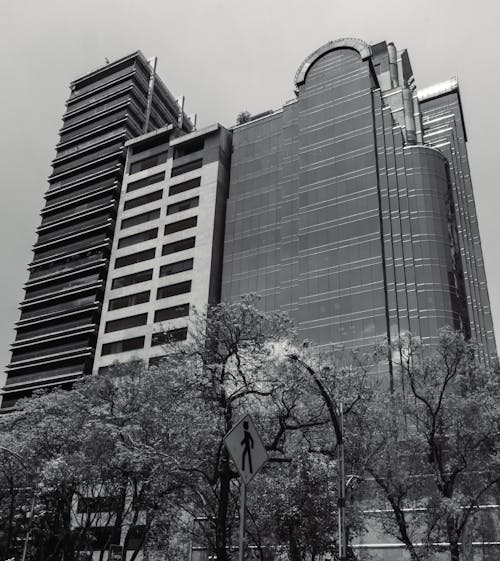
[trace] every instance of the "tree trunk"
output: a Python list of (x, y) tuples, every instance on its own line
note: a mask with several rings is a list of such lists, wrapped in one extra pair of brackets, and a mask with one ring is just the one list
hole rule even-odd
[(221, 467), (220, 482), (220, 486), (218, 506), (216, 520), (216, 531), (215, 550), (217, 561), (229, 561), (227, 550), (227, 515), (229, 503), (231, 475), (230, 470), (228, 452), (224, 449)]
[(449, 541), (450, 561), (460, 561), (460, 557), (459, 534), (455, 526), (455, 522), (452, 518), (448, 517), (446, 521), (448, 541)]
[(297, 542), (293, 528), (293, 526), (289, 526), (288, 530), (289, 540), (288, 538), (289, 545), (288, 550), (289, 548), (289, 555), (290, 561), (302, 561), (300, 550), (297, 544)]

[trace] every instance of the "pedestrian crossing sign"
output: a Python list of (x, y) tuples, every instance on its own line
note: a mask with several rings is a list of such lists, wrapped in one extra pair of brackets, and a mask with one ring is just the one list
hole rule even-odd
[(267, 461), (268, 456), (261, 438), (256, 428), (250, 415), (247, 414), (228, 432), (224, 439), (225, 445), (231, 456), (245, 484), (249, 483)]

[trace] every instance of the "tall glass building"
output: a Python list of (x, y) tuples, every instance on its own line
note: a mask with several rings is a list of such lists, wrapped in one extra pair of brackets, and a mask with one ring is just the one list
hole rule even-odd
[(478, 340), (485, 361), (497, 356), (465, 144), (466, 136), (456, 79), (419, 92), (416, 87), (408, 55), (386, 42), (371, 46), (357, 39), (342, 39), (328, 43), (307, 57), (294, 76), (296, 97), (278, 110), (263, 114), (233, 128), (233, 150), (229, 197), (227, 206), (222, 298), (232, 300), (249, 291), (261, 294), (264, 309), (287, 311), (295, 320), (301, 337), (321, 346), (333, 344), (345, 348), (369, 348), (377, 342), (410, 331), (430, 344), (437, 339), (440, 327), (451, 326)]

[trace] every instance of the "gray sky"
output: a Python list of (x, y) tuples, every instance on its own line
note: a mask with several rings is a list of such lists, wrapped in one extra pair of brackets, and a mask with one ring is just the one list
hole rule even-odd
[(186, 112), (197, 112), (199, 127), (217, 121), (229, 127), (243, 108), (254, 113), (281, 106), (284, 101), (293, 97), (293, 75), (304, 58), (327, 41), (342, 37), (358, 37), (368, 42), (394, 41), (398, 49), (408, 48), (418, 88), (458, 75), (469, 141), (468, 147), (495, 325), (500, 327), (500, 266), (496, 244), (500, 242), (500, 196), (497, 179), (500, 120), (497, 98), (500, 87), (497, 40), (500, 3), (496, 0), (357, 0), (78, 0), (0, 0), (0, 45), (3, 56), (3, 86), (0, 91), (0, 152), (2, 161), (0, 235), (2, 273), (0, 277), (0, 369), (10, 360), (9, 347), (14, 338), (13, 323), (17, 321), (31, 252), (52, 161), (71, 80), (114, 59), (140, 48), (146, 56), (159, 56), (158, 72), (174, 95), (186, 95)]

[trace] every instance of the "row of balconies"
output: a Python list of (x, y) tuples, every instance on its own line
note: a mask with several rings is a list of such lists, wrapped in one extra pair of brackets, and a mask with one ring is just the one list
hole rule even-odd
[[(111, 85), (114, 85), (126, 77), (133, 76), (136, 72), (134, 60), (130, 59), (125, 62), (121, 68), (117, 67), (114, 72), (112, 67), (109, 67), (110, 73), (94, 80), (89, 79), (88, 83), (85, 85), (78, 86), (78, 79), (74, 84), (72, 93), (68, 101), (68, 107), (70, 107), (73, 102), (80, 100), (91, 92), (97, 91), (102, 87), (107, 88)], [(103, 70), (108, 70), (105, 66)]]
[(37, 241), (36, 246), (42, 245), (48, 243), (54, 243), (58, 240), (79, 232), (105, 223), (109, 218), (115, 214), (113, 211), (117, 204), (113, 201), (111, 203), (97, 208), (84, 213), (71, 216), (66, 219), (44, 227), (39, 228), (39, 237)]
[(73, 314), (58, 318), (49, 318), (49, 320), (41, 320), (31, 325), (22, 326), (17, 328), (17, 333), (14, 345), (28, 341), (34, 341), (42, 338), (47, 339), (62, 334), (68, 333), (96, 323), (97, 316), (95, 310), (88, 310), (83, 312), (74, 312)]
[(67, 111), (63, 117), (65, 126), (69, 126), (87, 118), (91, 115), (101, 111), (123, 100), (133, 96), (138, 104), (146, 106), (147, 102), (147, 85), (143, 86), (131, 79), (120, 87), (116, 87), (104, 90), (100, 96), (94, 96), (93, 101), (88, 100), (86, 104), (82, 103), (78, 107)]
[(112, 230), (114, 219), (108, 218), (106, 222), (102, 222), (94, 227), (79, 231), (53, 241), (42, 244), (35, 244), (34, 248), (35, 254), (33, 260), (33, 264), (50, 259), (79, 251), (104, 242), (109, 239), (107, 231)]
[(46, 206), (42, 209), (41, 214), (49, 213), (60, 208), (90, 197), (96, 196), (98, 193), (113, 189), (118, 191), (119, 187), (119, 181), (121, 177), (122, 165), (111, 162), (107, 170), (89, 175), (80, 180), (69, 183), (63, 187), (55, 186), (50, 186), (44, 197), (47, 201)]
[(71, 271), (92, 265), (96, 265), (102, 262), (107, 262), (109, 246), (109, 240), (104, 243), (50, 260), (41, 264), (30, 264), (30, 275), (27, 285), (44, 280), (59, 277)]
[(50, 306), (39, 306), (29, 309), (21, 311), (21, 317), (18, 323), (25, 325), (31, 321), (37, 321), (45, 319), (54, 318), (65, 313), (70, 312), (82, 311), (99, 304), (97, 299), (95, 289), (91, 294), (87, 294), (76, 298), (73, 293), (72, 298)]
[(105, 192), (103, 193), (99, 192), (94, 193), (82, 199), (86, 201), (79, 204), (67, 204), (61, 207), (60, 211), (54, 211), (49, 214), (45, 208), (43, 212), (41, 224), (37, 231), (44, 231), (50, 228), (57, 227), (57, 225), (65, 223), (78, 217), (79, 219), (103, 209), (115, 206), (116, 202), (113, 193)]
[(99, 269), (92, 269), (86, 273), (83, 271), (72, 272), (70, 276), (66, 275), (67, 278), (60, 282), (55, 282), (45, 283), (40, 287), (38, 284), (33, 287), (29, 286), (26, 290), (24, 303), (25, 302), (38, 299), (43, 297), (45, 299), (52, 298), (60, 294), (71, 290), (98, 282), (102, 278)]
[(90, 334), (97, 332), (97, 327), (95, 325), (85, 328), (83, 328), (72, 334), (66, 334), (50, 339), (46, 339), (34, 343), (26, 342), (13, 348), (13, 352), (11, 360), (11, 364), (30, 361), (34, 359), (53, 357), (57, 355), (66, 354), (76, 351), (78, 352), (90, 346), (89, 341)]

